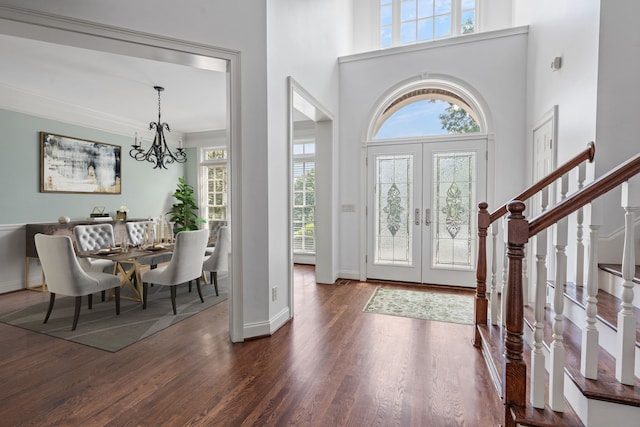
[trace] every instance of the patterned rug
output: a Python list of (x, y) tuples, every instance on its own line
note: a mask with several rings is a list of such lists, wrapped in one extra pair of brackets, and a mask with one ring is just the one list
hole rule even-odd
[[(107, 300), (102, 303), (99, 292), (93, 296), (93, 308), (89, 311), (86, 297), (84, 297), (76, 331), (71, 331), (75, 299), (67, 296), (57, 296), (52, 313), (47, 324), (43, 324), (49, 301), (7, 313), (0, 314), (0, 322), (112, 352), (116, 352), (127, 346), (136, 342), (194, 315), (227, 299), (226, 287), (219, 283), (220, 295), (216, 297), (214, 287), (200, 283), (205, 303), (200, 302), (194, 282), (192, 292), (188, 293), (188, 285), (178, 285), (176, 300), (177, 315), (173, 314), (170, 296), (170, 287), (158, 286), (149, 287), (147, 309), (143, 310), (140, 302), (122, 299), (120, 316), (115, 314), (115, 302)], [(128, 295), (127, 288), (123, 288), (122, 295)]]
[(465, 295), (385, 288), (378, 287), (364, 308), (364, 312), (438, 321), (465, 324), (473, 324), (474, 318), (474, 299), (472, 295)]

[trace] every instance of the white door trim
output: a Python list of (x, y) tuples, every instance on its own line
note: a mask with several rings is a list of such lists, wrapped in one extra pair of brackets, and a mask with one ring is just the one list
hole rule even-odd
[[(364, 172), (366, 183), (363, 193), (365, 198), (362, 219), (364, 223), (363, 239), (364, 243), (361, 248), (364, 252), (362, 259), (363, 263), (360, 280), (364, 281), (369, 277), (369, 273), (375, 269), (373, 277), (382, 273), (384, 269), (380, 266), (371, 268), (369, 256), (373, 256), (372, 245), (372, 231), (370, 222), (375, 214), (372, 199), (370, 183), (373, 166), (370, 162), (374, 155), (384, 152), (384, 148), (392, 147), (398, 147), (398, 154), (411, 153), (415, 154), (411, 147), (419, 145), (420, 157), (414, 162), (414, 166), (419, 164), (421, 168), (420, 173), (431, 172), (431, 154), (439, 152), (472, 151), (477, 152), (476, 195), (474, 210), (479, 202), (486, 200), (489, 192), (488, 161), (490, 154), (490, 139), (487, 134), (474, 135), (456, 135), (425, 138), (400, 139), (363, 145), (364, 159)], [(449, 278), (458, 285), (471, 287), (475, 286), (475, 277), (468, 278), (469, 272), (475, 271), (475, 262), (469, 270), (455, 270), (444, 267), (427, 267), (423, 261), (411, 268), (398, 267), (398, 280), (410, 282), (425, 282), (443, 284), (451, 282)], [(421, 232), (415, 231), (414, 244), (419, 234), (422, 248), (417, 252), (423, 257), (427, 256), (430, 261), (432, 252), (431, 239), (426, 237), (433, 232), (433, 224), (424, 230), (424, 206), (432, 210), (431, 189), (422, 188), (420, 196), (414, 195), (415, 200), (419, 200), (420, 212)], [(408, 270), (418, 269), (419, 280)], [(421, 182), (427, 180), (423, 175)], [(475, 261), (475, 251), (472, 257)], [(425, 158), (429, 153), (429, 160)], [(393, 150), (388, 154), (394, 154)], [(431, 277), (431, 282), (427, 277)]]
[[(231, 170), (229, 188), (231, 199), (230, 207), (232, 224), (240, 224), (242, 216), (241, 193), (241, 161), (240, 52), (234, 50), (212, 47), (208, 45), (181, 40), (57, 15), (4, 5), (0, 5), (0, 33), (15, 36), (72, 46), (115, 53), (119, 52), (142, 57), (153, 55), (154, 59), (177, 63), (189, 66), (199, 60), (214, 62), (221, 59), (228, 61), (227, 73), (228, 77), (228, 123), (230, 146), (230, 160)], [(242, 228), (231, 226), (231, 237), (233, 252), (233, 262), (230, 268), (230, 287), (229, 334), (232, 342), (244, 341), (243, 291)]]

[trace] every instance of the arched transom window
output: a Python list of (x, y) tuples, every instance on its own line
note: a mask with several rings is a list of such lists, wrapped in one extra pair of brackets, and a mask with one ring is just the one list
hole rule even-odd
[(448, 90), (437, 88), (419, 88), (406, 93), (398, 97), (385, 108), (376, 121), (373, 135), (375, 139), (403, 138), (436, 135), (477, 133), (483, 131), (479, 123), (478, 116), (470, 104), (458, 95)]

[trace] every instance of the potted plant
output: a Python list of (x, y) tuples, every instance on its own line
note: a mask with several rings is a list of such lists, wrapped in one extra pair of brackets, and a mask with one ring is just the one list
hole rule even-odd
[(206, 223), (206, 221), (197, 215), (198, 207), (194, 195), (194, 188), (185, 181), (181, 176), (178, 180), (177, 190), (173, 193), (173, 197), (178, 201), (173, 204), (171, 209), (167, 213), (170, 217), (170, 221), (174, 223), (174, 232), (200, 229), (198, 223)]

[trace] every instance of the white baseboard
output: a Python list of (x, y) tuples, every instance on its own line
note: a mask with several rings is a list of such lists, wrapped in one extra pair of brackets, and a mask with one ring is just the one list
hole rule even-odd
[(268, 321), (245, 324), (243, 329), (244, 333), (244, 339), (270, 336), (286, 323), (290, 318), (290, 312), (289, 307), (284, 307), (280, 312), (270, 319)]
[(280, 312), (270, 319), (270, 334), (274, 333), (281, 327), (289, 321), (291, 317), (289, 307), (284, 307)]
[(339, 271), (338, 277), (344, 279), (348, 279), (353, 280), (360, 281), (360, 272), (358, 271), (354, 271), (344, 270), (340, 272)]

